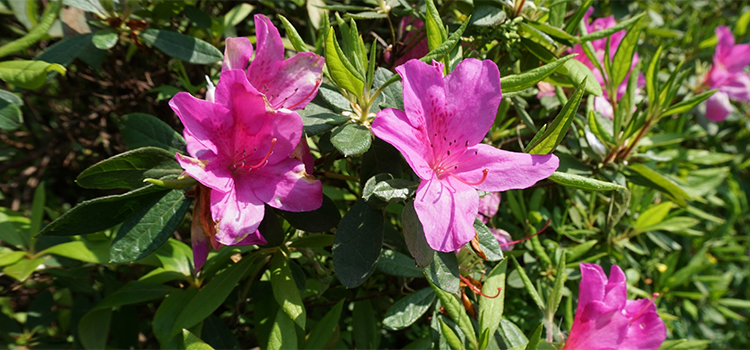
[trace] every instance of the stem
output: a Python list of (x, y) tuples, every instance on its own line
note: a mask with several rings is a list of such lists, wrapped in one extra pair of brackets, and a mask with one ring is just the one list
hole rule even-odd
[(336, 179), (347, 181), (358, 182), (359, 180), (357, 177), (349, 176), (341, 174), (325, 171), (324, 171), (323, 175), (326, 177)]

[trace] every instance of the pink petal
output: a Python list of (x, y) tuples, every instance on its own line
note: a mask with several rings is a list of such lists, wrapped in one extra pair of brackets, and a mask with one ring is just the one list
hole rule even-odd
[(595, 301), (601, 301), (604, 299), (605, 291), (605, 286), (608, 281), (601, 266), (589, 263), (580, 263), (581, 277), (581, 281), (579, 285), (579, 294), (576, 315), (582, 314), (585, 307), (588, 303)]
[(284, 57), (284, 49), (282, 40), (277, 29), (271, 22), (269, 18), (261, 14), (256, 14), (254, 18), (255, 22), (256, 36), (257, 40), (256, 47), (256, 54), (247, 71), (247, 77), (251, 84), (263, 93), (267, 93), (264, 85), (272, 80), (277, 74), (282, 65)]
[(719, 88), (721, 92), (725, 92), (730, 100), (746, 102), (750, 102), (750, 76), (744, 73), (738, 73), (729, 77), (724, 81), (723, 85)]
[(218, 228), (215, 236), (216, 242), (226, 245), (236, 245), (250, 235), (256, 231), (264, 215), (264, 204), (249, 190), (247, 190), (243, 187), (238, 186), (236, 190), (230, 191), (225, 193), (213, 190), (211, 192), (211, 211), (213, 220), (217, 222)]
[(204, 264), (207, 258), (209, 252), (210, 246), (209, 238), (205, 234), (202, 228), (201, 228), (198, 220), (193, 220), (191, 224), (191, 242), (193, 253), (194, 261), (194, 265), (195, 269), (194, 272), (196, 275)]
[(593, 301), (577, 312), (573, 326), (563, 348), (565, 350), (578, 350), (582, 349), (601, 350), (619, 350), (621, 344), (627, 335), (628, 327), (628, 320), (618, 309), (610, 307), (599, 301)]
[(299, 160), (303, 162), (305, 166), (305, 170), (307, 174), (314, 174), (314, 162), (315, 160), (311, 153), (307, 141), (307, 139), (304, 135), (295, 149), (289, 157)]
[(233, 174), (229, 170), (229, 163), (218, 161), (209, 161), (207, 162), (184, 156), (177, 152), (176, 157), (178, 162), (185, 172), (202, 184), (215, 190), (223, 192), (227, 192), (232, 190), (234, 186)]
[(616, 265), (612, 265), (608, 282), (605, 287), (605, 295), (602, 301), (607, 305), (621, 310), (626, 307), (627, 295), (627, 289), (626, 278), (622, 270)]
[[(324, 64), (324, 58), (313, 53), (306, 52), (297, 54), (281, 64), (277, 74), (270, 80), (266, 80), (260, 85), (254, 85), (267, 94), (267, 97), (274, 109), (286, 108), (292, 110), (301, 110), (315, 97), (322, 78), (322, 72)], [(255, 72), (250, 71), (252, 75)]]
[(715, 31), (718, 41), (714, 57), (714, 65), (723, 65), (729, 73), (741, 73), (747, 65), (750, 64), (750, 44), (745, 44), (735, 45), (735, 40), (733, 34), (730, 29), (725, 26), (718, 26)]
[[(480, 183), (474, 188), (489, 192), (501, 192), (506, 190), (527, 188), (533, 185), (538, 181), (548, 177), (558, 168), (559, 161), (557, 157), (551, 154), (547, 155), (535, 155), (501, 150), (485, 144), (468, 147), (457, 163), (457, 168), (453, 172), (456, 176), (469, 183)], [(488, 170), (486, 179), (482, 182), (484, 168)]]
[(706, 117), (711, 120), (715, 122), (719, 122), (724, 120), (734, 109), (731, 103), (727, 94), (720, 91), (718, 91), (706, 100)]
[[(415, 59), (407, 62), (401, 66), (397, 67), (396, 70), (403, 80), (403, 97), (406, 115), (411, 126), (415, 128), (419, 128), (428, 124), (428, 119), (429, 121), (441, 119), (445, 116), (445, 103), (446, 97), (441, 68), (427, 64)], [(426, 131), (432, 132), (432, 130), (428, 125)]]
[(313, 176), (306, 174), (304, 163), (292, 158), (287, 158), (275, 164), (269, 164), (254, 171), (241, 181), (243, 188), (251, 189), (260, 201), (264, 202), (272, 207), (287, 211), (296, 212), (311, 211), (319, 208), (322, 204), (322, 183)]
[(248, 155), (246, 164), (253, 165), (262, 163), (265, 158), (267, 164), (275, 164), (288, 158), (294, 151), (300, 141), (302, 134), (302, 120), (296, 112), (283, 112), (269, 113), (262, 109), (253, 109), (248, 108), (242, 111), (243, 116), (238, 119), (243, 123), (238, 123), (245, 131), (237, 134), (236, 145), (237, 149), (245, 149)]
[(594, 96), (594, 110), (602, 114), (612, 120), (614, 115), (613, 112), (613, 108), (607, 98), (603, 97), (598, 97)]
[(454, 139), (461, 143), (468, 141), (469, 145), (477, 144), (483, 139), (494, 122), (497, 110), (502, 97), (499, 72), (496, 64), (489, 60), (482, 61), (472, 58), (463, 60), (444, 80), (445, 93), (448, 97), (446, 103), (446, 112), (443, 116), (433, 114), (431, 119), (428, 118), (428, 123), (431, 127), (432, 131), (444, 136), (449, 140)]
[(222, 72), (235, 69), (245, 71), (248, 65), (249, 61), (253, 54), (253, 48), (249, 39), (245, 37), (238, 37), (236, 38), (227, 38), (225, 42), (225, 47), (224, 58), (222, 66)]
[(655, 305), (648, 299), (640, 299), (633, 301), (628, 301), (625, 312), (625, 316), (630, 319), (627, 336), (621, 345), (621, 349), (646, 350), (657, 350), (666, 338), (666, 327), (664, 323), (657, 314)]
[(473, 224), (477, 211), (478, 203), (478, 193), (469, 186), (457, 181), (445, 180), (438, 180), (434, 178), (427, 181), (422, 181), (417, 190), (414, 204), (417, 215), (424, 228), (425, 236), (428, 243), (435, 250), (445, 252), (454, 252), (473, 239), (475, 235)]
[(434, 173), (429, 164), (432, 157), (432, 151), (429, 147), (430, 143), (425, 132), (423, 123), (416, 128), (412, 126), (406, 114), (402, 111), (394, 109), (386, 109), (378, 112), (376, 117), (372, 124), (372, 132), (379, 138), (389, 143), (399, 150), (410, 166), (421, 179), (426, 180), (431, 179)]
[(511, 235), (506, 231), (501, 229), (491, 228), (490, 227), (490, 231), (494, 234), (492, 235), (497, 239), (502, 251), (512, 250), (515, 244), (507, 244), (512, 241)]
[(257, 229), (254, 233), (249, 235), (244, 239), (236, 244), (237, 246), (258, 245), (266, 245), (267, 241), (266, 240), (258, 230)]
[(478, 213), (477, 218), (481, 220), (485, 225), (488, 221), (488, 219), (494, 217), (498, 211), (501, 200), (501, 196), (500, 193), (491, 193), (480, 197), (478, 209)]
[[(187, 141), (193, 144), (187, 146), (190, 149), (203, 149), (208, 150), (219, 156), (219, 151), (230, 148), (232, 139), (231, 135), (234, 122), (229, 110), (221, 105), (198, 99), (185, 92), (178, 93), (170, 100), (169, 105), (179, 117), (191, 137)], [(193, 153), (192, 156), (199, 157), (200, 155)]]

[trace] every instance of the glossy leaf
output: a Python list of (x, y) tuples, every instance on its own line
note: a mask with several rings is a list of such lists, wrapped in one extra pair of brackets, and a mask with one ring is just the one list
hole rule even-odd
[(432, 288), (425, 288), (408, 295), (395, 302), (387, 311), (383, 320), (383, 327), (389, 330), (394, 331), (408, 327), (418, 320), (429, 308), (436, 298), (436, 294)]
[(271, 275), (271, 283), (274, 297), (281, 308), (293, 321), (303, 329), (305, 329), (306, 317), (306, 311), (301, 299), (299, 291), (293, 279), (292, 272), (290, 268), (286, 257), (281, 252), (277, 252), (272, 259), (270, 267)]
[(627, 33), (621, 42), (614, 56), (612, 64), (612, 85), (616, 87), (620, 85), (630, 71), (633, 58), (637, 48), (642, 28), (641, 24), (643, 16), (639, 16), (637, 21), (634, 22), (632, 27), (629, 27)]
[(511, 258), (522, 281), (532, 299), (539, 308), (539, 309), (543, 310), (547, 309), (541, 297), (526, 273), (524, 269), (512, 255)]
[(502, 93), (521, 91), (533, 86), (539, 82), (545, 79), (552, 74), (567, 61), (578, 55), (575, 54), (566, 56), (537, 68), (532, 69), (519, 74), (507, 75), (501, 78)]
[(425, 270), (425, 274), (430, 282), (442, 290), (452, 294), (454, 294), (458, 292), (460, 282), (458, 262), (455, 253), (451, 253), (439, 252), (435, 251), (432, 262)]
[(22, 113), (19, 107), (15, 105), (4, 99), (0, 98), (0, 130), (10, 131), (14, 130), (20, 126), (23, 122), (23, 118)]
[(408, 201), (402, 212), (401, 221), (403, 229), (404, 239), (409, 250), (417, 265), (417, 267), (424, 268), (431, 266), (435, 252), (427, 243), (422, 225), (415, 211), (413, 201)]
[(332, 249), (334, 267), (337, 277), (345, 287), (352, 288), (360, 285), (371, 275), (377, 265), (383, 243), (384, 225), (384, 220), (382, 212), (371, 209), (364, 200), (360, 199), (353, 205), (348, 213), (342, 218), (337, 231)]
[[(550, 125), (545, 130), (542, 135), (535, 144), (528, 146), (527, 153), (534, 154), (547, 154), (552, 153), (565, 137), (580, 104), (583, 94), (584, 89), (578, 88), (573, 94)], [(587, 86), (585, 78), (581, 86)]]
[(164, 149), (172, 153), (178, 152), (182, 153), (186, 153), (186, 143), (183, 137), (168, 125), (156, 117), (148, 114), (138, 113), (131, 113), (121, 117), (118, 124), (123, 138), (128, 148), (133, 149), (150, 146)]
[(355, 75), (356, 70), (342, 53), (335, 36), (334, 29), (330, 28), (327, 35), (326, 41), (325, 60), (330, 74), (336, 85), (350, 92), (356, 96), (362, 95), (364, 89), (364, 79)]
[(41, 61), (13, 60), (9, 61), (0, 62), (0, 79), (17, 86), (28, 89), (35, 89), (40, 87), (46, 82), (48, 72), (57, 72), (64, 75), (66, 71), (64, 66), (54, 63), (49, 63)]
[(186, 350), (215, 350), (211, 346), (207, 344), (188, 330), (183, 328), (182, 332), (183, 338), (183, 342)]
[(223, 60), (223, 54), (214, 46), (202, 40), (171, 31), (149, 28), (140, 32), (139, 37), (156, 48), (168, 55), (193, 64), (209, 64)]
[(680, 206), (685, 207), (687, 204), (686, 200), (690, 199), (690, 196), (681, 188), (676, 184), (659, 173), (642, 164), (632, 164), (627, 168), (633, 172), (630, 177), (631, 181), (638, 180), (638, 183), (658, 190), (670, 196)]
[(371, 146), (373, 137), (371, 131), (365, 126), (355, 123), (348, 123), (333, 130), (331, 136), (331, 142), (345, 157), (358, 156), (364, 154)]
[(389, 249), (383, 249), (381, 252), (377, 267), (379, 271), (389, 275), (411, 278), (420, 278), (424, 277), (422, 270), (415, 266), (414, 260), (403, 254)]
[(482, 332), (488, 329), (488, 334), (494, 335), (499, 326), (504, 310), (506, 287), (506, 276), (508, 259), (504, 259), (498, 264), (487, 274), (482, 287), (482, 293), (491, 296), (497, 295), (497, 298), (488, 298), (484, 297), (480, 298), (478, 307), (479, 327)]
[(173, 287), (162, 285), (146, 283), (135, 281), (131, 281), (113, 293), (107, 296), (103, 299), (95, 306), (94, 310), (118, 307), (124, 305), (135, 304), (162, 298), (174, 290)]
[(84, 349), (105, 349), (109, 333), (112, 314), (112, 309), (108, 308), (102, 309), (93, 309), (86, 313), (79, 321), (77, 326), (78, 332), (78, 341), (80, 342)]
[(320, 320), (312, 330), (304, 345), (303, 349), (323, 349), (329, 343), (336, 333), (335, 331), (338, 325), (345, 299), (342, 299), (328, 311), (324, 317)]
[(103, 29), (95, 32), (92, 38), (92, 42), (95, 47), (102, 50), (106, 50), (110, 49), (116, 45), (118, 41), (118, 33), (112, 29)]
[(622, 190), (626, 188), (617, 184), (579, 175), (569, 173), (557, 172), (557, 171), (547, 178), (561, 185), (568, 187), (576, 188), (593, 191), (601, 191)]
[(269, 335), (268, 350), (293, 349), (298, 349), (297, 340), (296, 329), (294, 321), (285, 313), (283, 309), (279, 308), (271, 328)]
[(39, 253), (40, 255), (49, 254), (53, 254), (81, 261), (98, 264), (105, 264), (109, 263), (109, 257), (110, 241), (96, 241), (83, 239), (79, 241), (73, 241), (55, 245)]
[(170, 175), (179, 175), (184, 171), (177, 162), (174, 153), (155, 147), (143, 147), (114, 156), (98, 163), (88, 168), (79, 174), (75, 181), (82, 187), (104, 189), (120, 188), (133, 189), (142, 187), (146, 185), (143, 180), (147, 178), (159, 178)]
[[(477, 340), (475, 331), (471, 321), (462, 304), (453, 293), (448, 293), (434, 284), (428, 279), (432, 288), (436, 294), (442, 305), (450, 316), (459, 326), (459, 327), (466, 337), (474, 346), (476, 349)], [(450, 255), (454, 253), (446, 253)]]
[[(503, 254), (497, 239), (489, 229), (479, 220), (475, 218), (473, 226), (477, 236), (477, 243), (481, 250), (483, 257), (479, 256), (488, 261), (498, 261), (503, 259)], [(469, 243), (474, 249), (473, 243)]]

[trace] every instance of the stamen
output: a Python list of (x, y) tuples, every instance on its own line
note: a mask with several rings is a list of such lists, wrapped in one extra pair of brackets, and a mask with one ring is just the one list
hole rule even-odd
[(469, 182), (462, 179), (450, 172), (447, 173), (452, 176), (461, 182), (468, 185), (472, 186), (476, 186), (482, 183), (486, 180), (489, 171), (486, 167), (483, 171), (483, 175), (482, 179), (476, 182)]
[(534, 237), (540, 234), (548, 227), (551, 222), (551, 219), (548, 219), (548, 220), (544, 227), (541, 229), (536, 233), (535, 234), (525, 238), (518, 240), (501, 244), (498, 245), (500, 246), (507, 246), (516, 244), (525, 241)]
[(649, 303), (628, 323), (631, 324), (637, 320), (653, 303), (654, 305), (654, 301), (659, 295), (659, 293), (653, 293), (652, 298), (649, 299)]
[[(245, 168), (254, 169), (258, 168), (264, 165), (269, 157), (273, 152), (273, 149), (277, 140), (277, 138), (273, 138), (271, 141), (271, 145), (269, 149), (269, 150), (265, 156), (260, 162), (255, 165), (249, 166), (245, 165), (245, 159), (251, 155), (244, 156), (244, 150), (243, 152), (243, 156), (240, 160), (236, 161), (233, 167), (235, 169), (239, 167)], [(239, 166), (237, 164), (241, 162), (243, 164)]]
[(496, 298), (500, 295), (501, 291), (500, 287), (496, 288), (498, 289), (497, 294), (493, 296), (489, 296), (481, 292), (481, 290), (465, 277), (463, 275), (459, 274), (460, 279), (466, 284), (466, 286), (470, 288), (474, 293), (490, 299), (492, 299)]
[[(316, 83), (315, 87), (312, 89), (310, 91), (307, 96), (303, 99), (291, 106), (287, 107), (284, 107), (291, 110), (292, 108), (297, 107), (297, 106), (305, 101), (313, 94), (317, 91), (319, 86), (320, 86), (321, 82), (319, 79)], [(295, 90), (295, 94), (296, 92), (298, 90)]]

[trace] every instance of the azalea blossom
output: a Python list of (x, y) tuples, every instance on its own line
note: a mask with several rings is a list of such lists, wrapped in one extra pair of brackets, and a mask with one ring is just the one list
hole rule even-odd
[(512, 250), (516, 242), (512, 241), (511, 235), (506, 231), (502, 229), (496, 228), (489, 228), (493, 235), (497, 240), (500, 246), (501, 250), (505, 251)]
[(718, 26), (715, 31), (718, 41), (713, 58), (713, 65), (703, 81), (710, 89), (719, 89), (706, 102), (706, 116), (713, 121), (723, 121), (734, 109), (729, 100), (750, 102), (750, 75), (744, 72), (744, 68), (750, 64), (750, 43), (735, 45), (735, 40), (731, 31), (725, 26)]
[(456, 250), (475, 237), (473, 223), (478, 213), (479, 197), (477, 191), (497, 192), (528, 187), (552, 174), (558, 166), (558, 158), (553, 155), (533, 155), (500, 150), (490, 145), (480, 144), (493, 123), (501, 99), (500, 78), (497, 66), (493, 62), (467, 59), (460, 63), (452, 73), (443, 77), (443, 64), (435, 62), (431, 65), (413, 59), (396, 69), (403, 80), (404, 111), (393, 109), (380, 110), (372, 125), (373, 133), (399, 150), (421, 181), (415, 195), (415, 210), (424, 230), (428, 244), (435, 250), (449, 253)]
[[(422, 29), (424, 26), (424, 22), (414, 15), (402, 18), (399, 27), (399, 32), (401, 39), (401, 56), (396, 58), (395, 62), (392, 62), (394, 67), (399, 66), (412, 59), (418, 59), (426, 55), (429, 51), (428, 42), (425, 33)], [(390, 45), (388, 50), (384, 51), (384, 58), (386, 62), (391, 62), (394, 58), (393, 47)], [(411, 25), (411, 30), (408, 29)]]
[(612, 265), (609, 280), (599, 265), (587, 263), (580, 264), (582, 278), (580, 283), (578, 303), (572, 329), (564, 345), (563, 350), (578, 349), (602, 350), (607, 349), (657, 350), (666, 338), (666, 328), (663, 322), (659, 317), (652, 299), (627, 300), (627, 285), (624, 273), (618, 266)]
[[(615, 26), (617, 23), (613, 16), (596, 19), (589, 23), (590, 16), (594, 13), (594, 8), (590, 6), (583, 18), (583, 22), (587, 31), (589, 34)], [(585, 64), (592, 71), (598, 82), (603, 87), (605, 87), (605, 76), (589, 59), (584, 52), (580, 44), (577, 44), (570, 51), (579, 55), (574, 58)], [(608, 91), (603, 88), (603, 97), (595, 97), (594, 104), (594, 109), (611, 119), (613, 118), (613, 109), (609, 100)], [(598, 61), (603, 66), (608, 38), (607, 37), (590, 41)], [(609, 51), (611, 60), (628, 31), (622, 30), (611, 35), (609, 39), (610, 43)], [(621, 84), (617, 88), (617, 93), (616, 100), (619, 101), (626, 92), (630, 73), (628, 74)], [(641, 87), (645, 85), (645, 79), (643, 74), (639, 74), (638, 79), (637, 86)], [(631, 70), (639, 61), (639, 56), (635, 52), (631, 65)]]
[[(208, 199), (212, 223), (202, 230), (204, 235), (209, 236), (217, 249), (222, 245), (239, 245), (264, 244), (265, 240), (257, 230), (264, 215), (264, 204), (280, 209), (293, 212), (308, 211), (319, 208), (322, 203), (322, 187), (319, 181), (306, 173), (304, 164), (299, 160), (289, 157), (300, 141), (302, 134), (302, 120), (296, 113), (288, 110), (267, 111), (265, 98), (249, 82), (244, 72), (237, 70), (227, 70), (221, 74), (221, 78), (214, 91), (213, 101), (200, 100), (184, 92), (178, 93), (170, 100), (169, 104), (185, 126), (184, 133), (190, 158), (177, 153), (177, 159), (185, 172), (206, 187), (199, 194), (199, 201)], [(203, 245), (203, 249), (194, 247), (197, 271), (200, 259), (196, 254), (207, 254), (207, 240), (196, 237), (195, 242)]]
[(477, 218), (485, 224), (487, 224), (489, 220), (497, 214), (501, 200), (501, 193), (489, 193), (482, 196), (480, 196), (478, 209)]
[(320, 56), (310, 52), (298, 53), (288, 59), (284, 59), (285, 50), (280, 34), (269, 18), (261, 14), (257, 14), (254, 18), (257, 42), (254, 58), (250, 61), (253, 55), (253, 46), (247, 37), (227, 38), (225, 42), (225, 51), (222, 69), (222, 73), (228, 70), (241, 70), (246, 72), (247, 79), (254, 88), (265, 96), (270, 107), (275, 110), (283, 109), (296, 110), (303, 109), (316, 95), (321, 82), (324, 59)]

